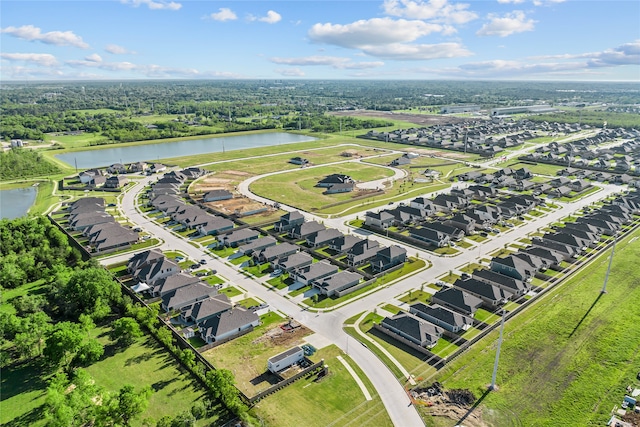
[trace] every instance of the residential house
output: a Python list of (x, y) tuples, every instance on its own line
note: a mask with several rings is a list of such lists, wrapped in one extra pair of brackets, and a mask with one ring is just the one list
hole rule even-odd
[(207, 299), (218, 294), (216, 289), (206, 284), (200, 282), (178, 288), (168, 292), (162, 296), (161, 307), (166, 312), (176, 311), (193, 304), (199, 301)]
[(123, 176), (117, 175), (106, 178), (104, 185), (105, 188), (121, 188), (125, 186), (129, 182), (128, 178)]
[(437, 304), (468, 315), (473, 315), (481, 306), (483, 302), (481, 299), (457, 288), (444, 288), (434, 294), (431, 298), (432, 303)]
[(245, 255), (250, 255), (255, 252), (259, 252), (266, 248), (277, 245), (277, 240), (271, 236), (266, 236), (268, 237), (259, 238), (239, 246), (238, 253)]
[(549, 240), (545, 238), (533, 237), (530, 245), (536, 246), (555, 251), (563, 256), (563, 260), (569, 261), (576, 256), (577, 252), (577, 248), (555, 241)]
[(351, 249), (354, 245), (363, 240), (363, 239), (357, 237), (349, 234), (347, 235), (343, 235), (335, 239), (328, 244), (330, 249), (340, 253), (344, 253)]
[(425, 242), (431, 245), (438, 247), (444, 247), (450, 245), (450, 236), (440, 231), (435, 230), (427, 228), (417, 228), (413, 227), (408, 230), (410, 238), (418, 239)]
[(273, 260), (272, 265), (274, 269), (278, 269), (289, 272), (301, 268), (311, 265), (313, 262), (312, 256), (305, 252), (298, 252), (291, 255)]
[(293, 211), (281, 216), (279, 221), (274, 224), (274, 230), (277, 232), (283, 232), (288, 231), (292, 229), (297, 226), (301, 225), (305, 220), (303, 215), (298, 211)]
[(156, 281), (177, 273), (181, 271), (179, 265), (172, 261), (165, 258), (152, 263), (144, 265), (137, 270), (133, 272), (133, 276), (140, 282), (146, 283), (151, 285)]
[(205, 342), (210, 343), (226, 340), (239, 335), (248, 330), (251, 330), (260, 324), (260, 318), (255, 312), (245, 309), (240, 306), (236, 306), (231, 310), (225, 311), (207, 319), (199, 325), (200, 335)]
[(300, 165), (304, 166), (309, 164), (309, 163), (308, 159), (300, 157), (294, 157), (289, 160), (289, 163)]
[(453, 227), (460, 229), (464, 231), (465, 235), (470, 235), (474, 234), (476, 225), (476, 220), (469, 216), (465, 214), (460, 213), (455, 215), (448, 220), (444, 222), (445, 225)]
[(527, 262), (520, 258), (511, 255), (504, 258), (495, 257), (491, 260), (490, 267), (493, 271), (515, 278), (524, 282), (532, 281), (531, 280), (535, 274), (534, 268)]
[(233, 229), (234, 225), (233, 221), (222, 217), (217, 216), (209, 215), (209, 218), (202, 224), (197, 227), (197, 231), (202, 235), (216, 235)]
[(329, 297), (336, 295), (340, 292), (350, 288), (358, 284), (364, 278), (361, 274), (345, 270), (313, 282), (313, 287), (319, 289), (320, 293)]
[(539, 257), (545, 264), (547, 268), (559, 268), (561, 263), (564, 259), (563, 255), (553, 250), (538, 246), (531, 246), (527, 248), (520, 251)]
[(366, 239), (353, 245), (347, 252), (347, 261), (348, 265), (353, 266), (357, 266), (363, 264), (367, 262), (376, 255), (380, 248), (379, 244), (376, 240)]
[(349, 192), (353, 191), (355, 187), (355, 183), (351, 182), (346, 182), (348, 183), (334, 184), (328, 187), (327, 188), (323, 193), (324, 194), (333, 194)]
[(592, 186), (590, 182), (586, 180), (582, 179), (578, 179), (576, 180), (571, 182), (568, 186), (574, 191), (578, 192), (583, 191), (591, 187)]
[(313, 248), (316, 248), (329, 245), (333, 240), (340, 238), (343, 234), (339, 231), (335, 229), (326, 229), (318, 231), (318, 232), (307, 237), (306, 240), (307, 245)]
[(159, 261), (165, 258), (163, 253), (156, 249), (151, 249), (136, 254), (130, 258), (127, 264), (127, 271), (132, 274), (136, 271), (141, 269), (141, 268)]
[(437, 231), (441, 232), (449, 236), (450, 240), (454, 241), (458, 241), (462, 240), (465, 236), (465, 232), (460, 228), (450, 226), (440, 222), (432, 222), (428, 223), (424, 223), (423, 228), (431, 229)]
[(129, 171), (132, 172), (143, 172), (148, 169), (148, 164), (144, 162), (137, 162), (129, 165)]
[(253, 260), (259, 263), (271, 262), (278, 258), (287, 257), (299, 251), (299, 246), (289, 243), (285, 242), (280, 244), (267, 247), (259, 251), (253, 251)]
[(481, 299), (486, 307), (493, 309), (506, 303), (507, 301), (513, 294), (495, 285), (471, 278), (465, 280), (459, 279), (453, 284), (453, 286), (469, 293)]
[(127, 173), (127, 169), (126, 166), (120, 163), (114, 163), (107, 168), (107, 172), (111, 174), (123, 174)]
[(180, 316), (181, 320), (186, 324), (193, 323), (200, 324), (208, 319), (221, 313), (232, 309), (233, 305), (228, 296), (224, 294), (218, 294), (196, 302), (188, 306), (182, 308)]
[(315, 221), (309, 221), (296, 226), (289, 230), (288, 234), (290, 238), (297, 239), (305, 239), (310, 236), (321, 231), (327, 229), (324, 225)]
[(410, 305), (409, 309), (410, 313), (450, 332), (455, 333), (461, 333), (469, 329), (473, 324), (473, 319), (470, 317), (454, 311), (437, 304), (427, 305), (421, 302)]
[(203, 199), (204, 202), (210, 202), (233, 199), (233, 195), (230, 191), (222, 189), (218, 189), (216, 190), (212, 190), (204, 194)]
[(544, 260), (537, 256), (532, 254), (521, 251), (519, 251), (512, 255), (513, 256), (519, 258), (525, 261), (532, 266), (535, 272), (542, 271), (547, 269), (547, 264)]
[(385, 271), (393, 267), (404, 263), (407, 259), (407, 253), (406, 249), (397, 245), (391, 245), (391, 246), (381, 249), (371, 261), (371, 266), (374, 273), (377, 273)]
[(442, 328), (408, 313), (401, 313), (394, 316), (383, 319), (380, 326), (421, 347), (428, 348), (434, 347), (437, 343), (443, 332)]
[(248, 228), (236, 230), (223, 236), (220, 240), (223, 245), (227, 247), (237, 247), (252, 241), (258, 239), (260, 235), (258, 231)]
[(314, 282), (334, 274), (338, 272), (338, 267), (329, 263), (328, 261), (321, 261), (295, 270), (290, 273), (292, 278), (296, 281), (303, 283), (305, 285), (310, 285)]
[(155, 281), (148, 290), (148, 293), (153, 297), (160, 297), (173, 290), (199, 282), (199, 278), (192, 275), (180, 272)]
[(588, 247), (590, 242), (577, 236), (565, 233), (545, 233), (542, 239), (553, 241), (567, 245), (575, 248), (576, 253), (583, 253)]
[(108, 222), (115, 223), (116, 221), (114, 217), (106, 213), (95, 212), (93, 213), (86, 213), (69, 216), (69, 227), (76, 231), (82, 231), (87, 228), (94, 225)]
[(491, 270), (483, 269), (475, 270), (472, 274), (473, 279), (487, 283), (496, 286), (513, 295), (516, 297), (520, 297), (529, 291), (530, 287), (528, 283), (510, 276), (507, 276)]
[(365, 225), (370, 226), (386, 229), (392, 225), (395, 220), (395, 216), (388, 211), (384, 210), (379, 212), (366, 212), (365, 217)]
[(440, 207), (435, 205), (432, 200), (425, 197), (419, 197), (412, 200), (409, 204), (409, 206), (424, 211), (428, 215), (432, 215), (439, 211)]
[(321, 180), (315, 185), (318, 187), (330, 187), (333, 185), (338, 184), (353, 183), (354, 181), (350, 176), (342, 174), (332, 174), (327, 176)]

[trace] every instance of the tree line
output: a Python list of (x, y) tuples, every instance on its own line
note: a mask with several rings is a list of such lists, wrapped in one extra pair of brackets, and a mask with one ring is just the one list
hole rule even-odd
[(196, 359), (191, 349), (181, 349), (169, 329), (158, 321), (158, 312), (148, 307), (133, 303), (110, 273), (93, 260), (85, 261), (77, 250), (70, 245), (66, 236), (45, 217), (0, 220), (0, 292), (20, 291), (23, 286), (25, 291), (15, 293), (0, 311), (0, 367), (4, 369), (26, 363), (42, 373), (43, 377), (50, 375), (44, 412), (48, 426), (127, 426), (145, 410), (152, 391), (149, 387), (138, 388), (126, 384), (117, 391), (107, 391), (91, 379), (84, 368), (104, 358), (105, 347), (89, 333), (98, 326), (107, 327), (113, 347), (123, 349), (140, 339), (146, 329), (210, 390), (212, 397), (173, 417), (165, 417), (159, 420), (146, 420), (144, 424), (168, 427), (184, 425), (220, 409), (214, 402), (220, 400), (228, 412), (249, 420), (248, 409), (239, 398), (231, 372), (223, 370), (207, 371)]
[(23, 148), (14, 148), (8, 151), (0, 152), (0, 180), (6, 180), (39, 176), (53, 175), (59, 173), (60, 169), (54, 164), (46, 160), (41, 154), (34, 150)]

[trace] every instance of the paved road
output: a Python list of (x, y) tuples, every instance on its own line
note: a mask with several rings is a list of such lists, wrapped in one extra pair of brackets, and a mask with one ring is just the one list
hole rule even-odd
[[(218, 270), (219, 275), (268, 303), (271, 308), (294, 318), (342, 349), (355, 361), (372, 383), (380, 397), (394, 425), (403, 427), (422, 426), (423, 422), (410, 402), (403, 386), (383, 363), (366, 347), (354, 343), (342, 329), (346, 319), (392, 300), (398, 295), (418, 287), (424, 282), (432, 282), (437, 278), (470, 262), (475, 262), (483, 255), (499, 249), (524, 237), (549, 223), (557, 221), (574, 211), (621, 190), (617, 185), (599, 185), (601, 190), (578, 201), (564, 204), (562, 208), (552, 211), (541, 217), (535, 218), (518, 227), (499, 234), (485, 242), (450, 258), (440, 257), (420, 249), (403, 245), (411, 254), (430, 261), (433, 266), (413, 276), (329, 312), (314, 313), (304, 310), (293, 301), (285, 298), (266, 287), (257, 280), (240, 274), (235, 267), (223, 260), (213, 258), (181, 237), (155, 222), (150, 221), (134, 208), (138, 193), (157, 176), (144, 177), (125, 193), (121, 202), (122, 212), (134, 226), (140, 226), (163, 241), (161, 250), (179, 250), (194, 260), (204, 258), (209, 259), (209, 266)], [(324, 219), (325, 225), (347, 232), (359, 233), (361, 230), (352, 230), (345, 223), (356, 214), (347, 217)], [(132, 255), (128, 254), (102, 260), (106, 264), (128, 259)], [(247, 180), (238, 186), (249, 194), (248, 185), (258, 177)], [(376, 235), (376, 239), (387, 245), (398, 243)], [(321, 219), (309, 214), (304, 214), (309, 219)], [(296, 209), (284, 206), (285, 210)], [(257, 200), (266, 201), (252, 195)]]

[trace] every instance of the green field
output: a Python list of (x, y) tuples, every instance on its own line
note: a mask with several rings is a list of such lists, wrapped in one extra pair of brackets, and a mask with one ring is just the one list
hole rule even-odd
[(324, 195), (325, 188), (315, 187), (318, 181), (331, 174), (345, 174), (351, 176), (356, 182), (365, 182), (392, 177), (394, 171), (384, 168), (357, 163), (342, 163), (324, 167), (304, 169), (294, 172), (273, 175), (254, 182), (251, 186), (251, 190), (258, 195), (290, 205), (295, 206), (306, 211), (316, 211), (327, 205), (342, 201), (349, 201), (357, 192)]
[[(329, 367), (329, 375), (320, 381), (314, 381), (315, 377), (304, 378), (258, 402), (256, 412), (267, 426), (277, 427), (282, 426), (305, 426), (314, 427), (343, 426), (384, 427), (392, 425), (380, 398), (375, 392), (369, 381), (355, 363), (334, 345), (320, 350), (314, 355), (313, 360), (323, 359)], [(336, 358), (339, 354), (345, 359), (362, 380), (373, 397), (371, 401), (365, 400), (363, 393), (341, 362)]]
[[(131, 424), (139, 427), (143, 418), (152, 418), (156, 420), (166, 415), (175, 416), (184, 410), (188, 410), (197, 402), (205, 398), (206, 393), (166, 350), (157, 344), (154, 338), (146, 336), (127, 348), (121, 349), (113, 347), (107, 335), (108, 328), (97, 328), (92, 333), (105, 347), (105, 356), (99, 361), (85, 369), (98, 385), (113, 393), (128, 383), (138, 388), (150, 385), (154, 391), (150, 398), (147, 410)], [(2, 409), (0, 413), (0, 424), (7, 427), (40, 426), (47, 425), (44, 416), (47, 381), (49, 377), (46, 370), (35, 360), (29, 363), (16, 366), (2, 367)], [(222, 421), (217, 416), (204, 421), (212, 423)], [(222, 409), (221, 415), (226, 418), (226, 413)]]
[[(485, 395), (480, 406), (489, 425), (502, 426), (570, 426), (605, 425), (615, 404), (620, 405), (627, 385), (640, 385), (634, 378), (640, 365), (640, 271), (636, 267), (640, 242), (630, 243), (627, 237), (617, 245), (606, 294), (600, 294), (608, 262), (608, 251), (567, 281), (506, 323), (497, 381), (500, 391)], [(427, 382), (440, 381), (446, 388), (468, 388), (478, 396), (482, 396), (490, 380), (495, 354), (497, 331), (494, 331), (440, 372), (430, 377)], [(435, 418), (425, 415), (426, 425), (441, 426), (451, 425), (452, 420), (445, 418)]]

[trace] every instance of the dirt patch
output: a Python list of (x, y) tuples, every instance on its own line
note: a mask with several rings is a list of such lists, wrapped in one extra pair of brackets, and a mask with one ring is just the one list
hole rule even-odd
[(429, 126), (445, 124), (454, 124), (469, 121), (469, 118), (461, 118), (453, 116), (419, 114), (401, 113), (367, 110), (361, 110), (357, 111), (350, 111), (332, 112), (331, 115), (342, 116), (365, 117), (392, 120), (399, 120), (408, 122), (423, 126)]
[(430, 386), (423, 388), (416, 388), (410, 391), (410, 397), (414, 405), (423, 409), (423, 412), (431, 416), (447, 418), (466, 427), (489, 427), (482, 417), (482, 408), (472, 406), (476, 402), (476, 398), (470, 390), (460, 389), (444, 390), (438, 382)]
[(254, 340), (252, 344), (267, 342), (271, 345), (278, 346), (290, 346), (296, 345), (301, 342), (304, 337), (312, 333), (312, 331), (304, 326), (299, 326), (289, 330), (285, 330), (281, 328), (281, 325), (276, 325)]

